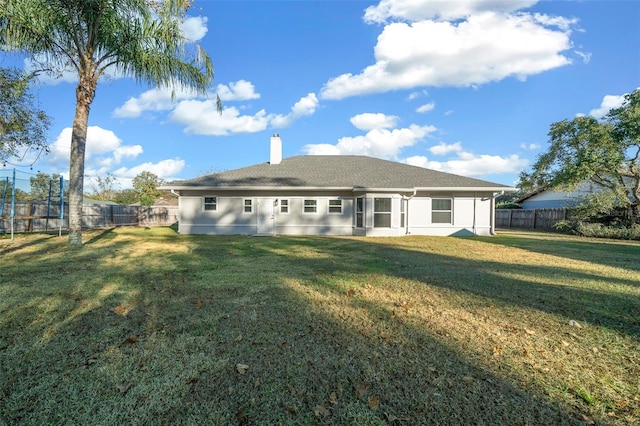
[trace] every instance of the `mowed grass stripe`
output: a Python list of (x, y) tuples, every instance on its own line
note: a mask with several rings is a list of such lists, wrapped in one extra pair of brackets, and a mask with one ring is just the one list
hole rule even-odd
[(177, 235), (172, 229), (119, 228), (87, 232), (83, 250), (68, 250), (65, 239), (35, 234), (0, 240), (0, 423), (175, 424), (570, 424), (579, 423), (632, 424), (640, 422), (640, 244), (583, 239), (551, 234), (507, 233), (490, 238), (438, 238), (432, 237), (368, 238), (283, 237), (267, 238)]

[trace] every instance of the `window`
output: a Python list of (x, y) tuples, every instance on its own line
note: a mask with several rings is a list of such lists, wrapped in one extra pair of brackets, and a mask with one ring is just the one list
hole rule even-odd
[(452, 199), (437, 199), (433, 198), (432, 201), (432, 223), (452, 224)]
[(204, 197), (203, 204), (204, 210), (207, 211), (216, 211), (217, 209), (217, 197)]
[(252, 200), (250, 199), (244, 199), (244, 213), (252, 213)]
[(304, 213), (317, 213), (317, 200), (305, 199), (304, 202)]
[(379, 228), (391, 228), (391, 198), (374, 198), (374, 227)]
[(288, 214), (289, 212), (289, 200), (287, 199), (280, 199), (280, 213), (284, 214)]
[(400, 208), (400, 227), (403, 228), (405, 227), (405, 203), (407, 203), (409, 201), (407, 200), (402, 199), (401, 201)]
[(330, 199), (329, 201), (329, 205), (328, 212), (331, 214), (342, 214), (342, 200), (340, 199)]
[(356, 228), (363, 228), (364, 226), (364, 197), (360, 197), (356, 199)]

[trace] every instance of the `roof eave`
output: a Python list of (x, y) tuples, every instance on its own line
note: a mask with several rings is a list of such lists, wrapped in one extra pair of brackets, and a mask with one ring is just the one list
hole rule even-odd
[(500, 186), (496, 187), (409, 187), (405, 188), (389, 187), (329, 187), (295, 186), (201, 186), (171, 185), (159, 186), (160, 190), (183, 190), (206, 191), (283, 191), (340, 191), (363, 192), (411, 192), (415, 191), (444, 192), (480, 192), (498, 192), (502, 191), (507, 192), (516, 192), (517, 188)]
[(159, 189), (170, 190), (186, 190), (209, 191), (302, 191), (351, 191), (353, 187), (322, 187), (300, 186), (201, 186), (169, 185), (167, 186), (159, 187)]
[(353, 192), (411, 192), (415, 191), (428, 192), (492, 192), (501, 192), (499, 191), (512, 192), (517, 191), (517, 189), (512, 187), (501, 187), (503, 186), (495, 187), (422, 187), (400, 188), (357, 187), (353, 188)]

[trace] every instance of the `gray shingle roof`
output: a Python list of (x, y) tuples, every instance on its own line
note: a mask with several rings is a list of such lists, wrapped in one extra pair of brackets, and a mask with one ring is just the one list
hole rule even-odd
[(262, 188), (276, 187), (303, 188), (366, 188), (387, 189), (440, 188), (444, 189), (465, 188), (498, 190), (503, 189), (507, 190), (511, 187), (481, 180), (365, 156), (295, 156), (283, 159), (280, 164), (265, 163), (181, 181), (175, 181), (163, 187), (174, 189), (224, 189), (257, 187)]

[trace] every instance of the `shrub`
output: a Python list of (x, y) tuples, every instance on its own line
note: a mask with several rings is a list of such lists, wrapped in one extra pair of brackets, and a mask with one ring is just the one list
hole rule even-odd
[(499, 202), (497, 203), (495, 208), (498, 209), (521, 209), (522, 207), (521, 205), (517, 203), (512, 201), (507, 201), (509, 202)]
[(559, 231), (587, 237), (604, 238), (632, 240), (640, 240), (640, 224), (627, 224), (622, 222), (612, 223), (607, 225), (600, 223), (590, 223), (578, 220), (559, 221), (553, 228)]

